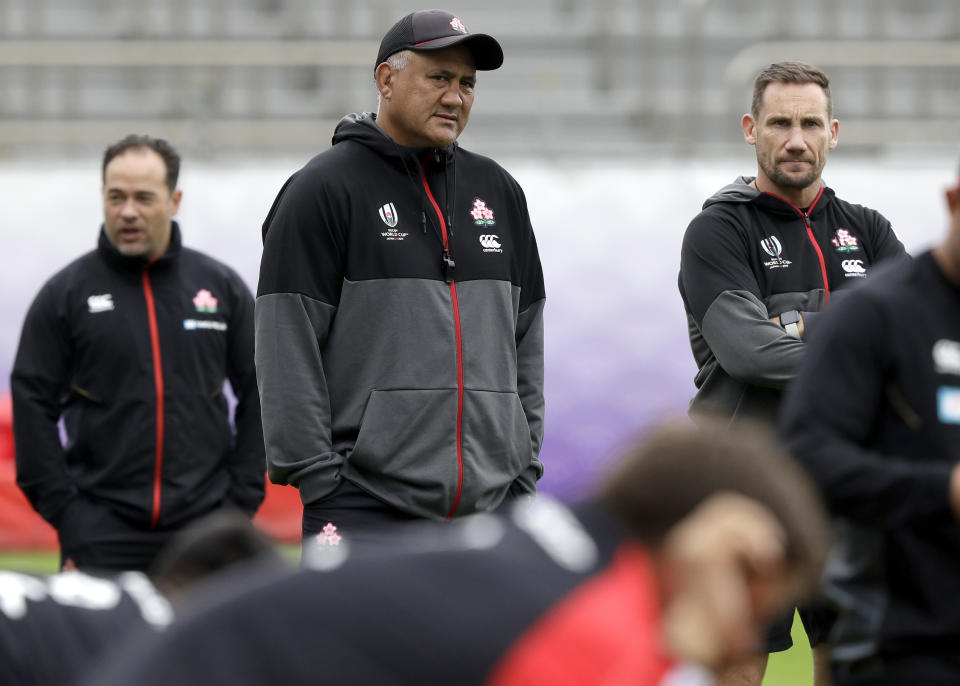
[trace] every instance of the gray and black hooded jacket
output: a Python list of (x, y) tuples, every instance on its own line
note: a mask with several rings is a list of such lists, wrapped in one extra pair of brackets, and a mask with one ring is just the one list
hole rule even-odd
[(865, 277), (878, 261), (906, 254), (886, 218), (873, 210), (838, 199), (831, 188), (824, 186), (809, 208), (798, 208), (787, 201), (749, 186), (753, 177), (741, 177), (706, 200), (702, 211), (689, 224), (682, 243), (679, 289), (686, 309), (691, 348), (699, 370), (694, 381), (698, 390), (689, 408), (693, 418), (708, 412), (731, 418), (750, 416), (775, 422), (782, 389), (795, 376), (805, 345), (768, 319), (790, 310), (801, 311), (806, 329), (814, 325), (815, 314), (827, 306), (833, 292)]
[(305, 505), (325, 497), (343, 477), (393, 506), (418, 517), (441, 518), (495, 508), (508, 493), (534, 492), (543, 468), (538, 458), (543, 433), (543, 276), (523, 192), (515, 180), (495, 162), (454, 145), (444, 150), (400, 147), (377, 127), (372, 114), (346, 116), (337, 127), (331, 149), (317, 156), (285, 182), (264, 224), (264, 247), (256, 305), (256, 359), (269, 473), (273, 482), (298, 486)]

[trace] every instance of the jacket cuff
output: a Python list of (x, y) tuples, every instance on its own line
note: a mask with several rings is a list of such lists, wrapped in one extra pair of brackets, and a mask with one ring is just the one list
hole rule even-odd
[(527, 494), (535, 494), (537, 491), (537, 482), (542, 475), (543, 471), (542, 463), (535, 458), (516, 478), (511, 484), (508, 492), (509, 496), (515, 497)]
[(339, 475), (341, 464), (337, 462), (324, 464), (304, 475), (294, 484), (299, 490), (302, 504), (306, 506), (310, 503), (320, 499), (332, 492), (339, 483)]

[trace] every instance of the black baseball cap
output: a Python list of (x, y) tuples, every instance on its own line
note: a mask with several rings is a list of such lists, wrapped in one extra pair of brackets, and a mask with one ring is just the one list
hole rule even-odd
[(398, 21), (383, 37), (375, 64), (375, 68), (394, 54), (403, 50), (424, 51), (435, 50), (463, 43), (472, 52), (476, 70), (495, 70), (503, 64), (503, 53), (500, 45), (493, 37), (485, 34), (470, 34), (464, 24), (453, 14), (444, 10), (431, 9), (417, 11), (407, 15)]

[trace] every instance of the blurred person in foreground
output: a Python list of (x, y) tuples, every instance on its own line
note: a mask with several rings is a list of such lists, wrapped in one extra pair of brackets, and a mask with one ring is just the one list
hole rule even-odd
[[(264, 497), (264, 453), (253, 357), (253, 298), (247, 286), (230, 267), (183, 245), (176, 216), (183, 192), (177, 188), (180, 156), (166, 140), (132, 134), (105, 149), (102, 166), (103, 221), (97, 246), (46, 281), (26, 315), (11, 380), (18, 484), (36, 510), (58, 531), (63, 568), (103, 570), (145, 570), (172, 535), (187, 523), (219, 508), (237, 508), (251, 517)], [(222, 387), (227, 379), (237, 399), (234, 436)], [(66, 444), (61, 444), (58, 421), (63, 420)]]
[(908, 263), (893, 265), (829, 310), (811, 340), (809, 353), (786, 398), (781, 417), (781, 435), (818, 484), (837, 523), (838, 544), (825, 573), (826, 593), (840, 606), (840, 616), (831, 635), (833, 676), (837, 686), (904, 684), (945, 685), (960, 682), (960, 495), (960, 185), (956, 181), (945, 194), (950, 226), (945, 240)]
[(293, 175), (282, 188), (263, 226), (264, 245), (256, 305), (256, 361), (270, 479), (298, 487), (303, 504), (303, 536), (373, 536), (385, 524), (423, 518), (441, 520), (498, 507), (503, 501), (534, 493), (543, 468), (538, 458), (543, 432), (543, 276), (524, 195), (516, 181), (494, 161), (460, 148), (456, 140), (468, 122), (477, 87), (477, 70), (496, 70), (504, 60), (500, 45), (489, 35), (469, 33), (460, 18), (443, 10), (422, 10), (403, 17), (384, 35), (373, 70), (379, 95), (379, 113), (351, 114), (338, 123), (331, 147)]
[[(690, 415), (696, 421), (705, 411), (732, 418), (751, 417), (775, 424), (783, 388), (794, 378), (805, 352), (804, 336), (820, 312), (840, 290), (865, 278), (877, 262), (906, 254), (887, 220), (874, 210), (839, 199), (820, 177), (830, 151), (838, 144), (839, 124), (833, 113), (828, 76), (818, 68), (803, 63), (785, 62), (769, 65), (755, 79), (751, 110), (740, 121), (746, 142), (756, 147), (757, 176), (741, 177), (706, 200), (702, 211), (689, 224), (682, 243), (679, 287), (687, 314), (691, 348), (698, 367)], [(824, 642), (832, 619), (830, 610), (816, 603), (799, 611), (814, 652), (815, 684), (828, 684), (828, 650)], [(726, 684), (760, 684), (767, 663), (765, 653), (721, 680)], [(792, 610), (772, 626), (766, 648), (769, 653), (791, 648)]]
[(709, 670), (721, 669), (756, 650), (767, 620), (815, 587), (828, 545), (826, 517), (814, 488), (765, 431), (743, 425), (735, 436), (724, 424), (699, 431), (689, 425), (666, 427), (634, 447), (589, 503), (570, 509), (546, 497), (514, 503), (499, 514), (480, 513), (446, 525), (422, 522), (396, 528), (384, 546), (316, 545), (305, 548), (308, 567), (282, 579), (251, 586), (249, 580), (228, 600), (175, 623), (162, 635), (126, 651), (89, 682), (105, 686), (117, 684), (341, 684), (628, 685), (709, 683)]
[(222, 510), (195, 521), (175, 535), (159, 554), (148, 576), (134, 571), (100, 577), (75, 570), (44, 577), (0, 570), (0, 659), (3, 686), (62, 686), (78, 682), (100, 660), (109, 659), (127, 639), (165, 628), (177, 613), (185, 612), (214, 592), (224, 576), (255, 566), (261, 575), (273, 569), (279, 574), (285, 567), (269, 541), (240, 512)]

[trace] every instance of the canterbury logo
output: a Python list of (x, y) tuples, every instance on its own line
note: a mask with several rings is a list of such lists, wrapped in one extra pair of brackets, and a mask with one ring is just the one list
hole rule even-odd
[(479, 240), (481, 245), (486, 248), (491, 248), (496, 249), (501, 248), (501, 244), (498, 241), (498, 236), (493, 234), (484, 234), (479, 236)]
[(846, 273), (847, 276), (856, 276), (865, 274), (866, 270), (863, 265), (862, 260), (854, 259), (842, 261), (841, 266)]
[(114, 303), (112, 299), (112, 294), (104, 294), (100, 295), (92, 295), (87, 298), (88, 310), (91, 313), (99, 313), (114, 310)]

